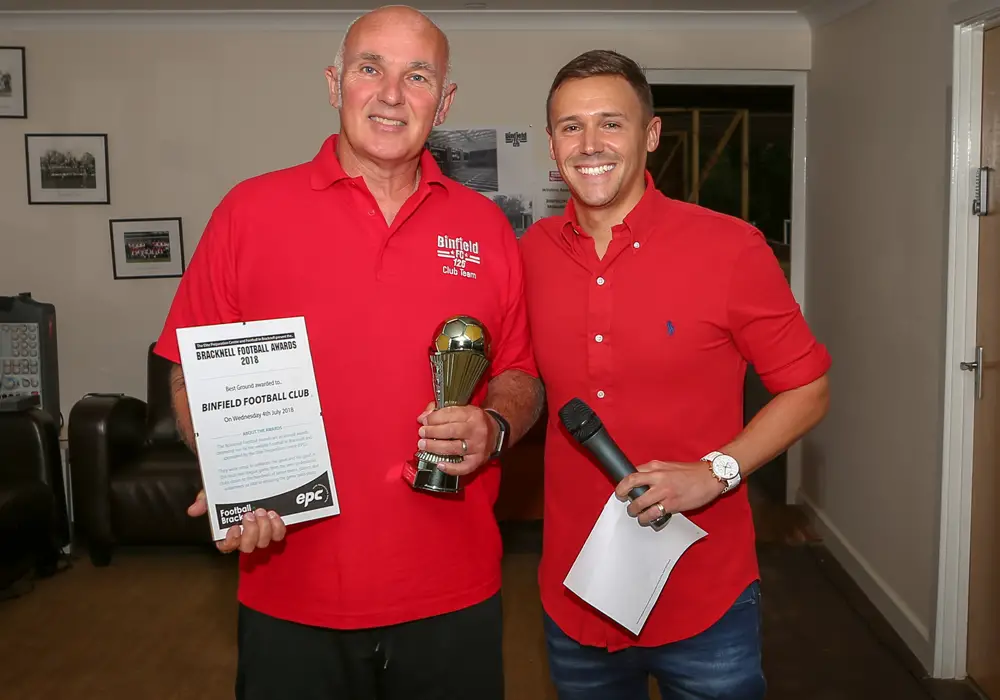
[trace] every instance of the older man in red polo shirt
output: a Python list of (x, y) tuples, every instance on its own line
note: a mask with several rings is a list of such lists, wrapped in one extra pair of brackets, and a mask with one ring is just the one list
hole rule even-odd
[[(540, 575), (551, 675), (563, 700), (633, 700), (646, 697), (649, 674), (656, 677), (665, 698), (740, 700), (763, 699), (766, 686), (761, 667), (758, 569), (752, 520), (743, 480), (815, 426), (827, 409), (829, 355), (811, 334), (764, 237), (746, 222), (666, 197), (657, 191), (646, 169), (647, 153), (657, 148), (661, 121), (653, 113), (651, 89), (635, 62), (613, 51), (591, 51), (568, 63), (554, 79), (547, 104), (551, 154), (572, 194), (564, 215), (538, 221), (521, 239), (531, 339), (549, 407), (545, 461), (544, 547)], [(615, 624), (570, 592), (562, 583), (615, 486), (557, 422), (558, 409), (575, 396), (590, 404), (639, 471), (617, 486), (622, 501), (633, 487), (646, 484), (650, 490), (625, 507), (645, 525), (666, 513), (683, 513), (709, 533), (681, 556), (638, 637)], [(743, 429), (743, 385), (747, 365), (751, 362), (775, 398)]]
[[(440, 30), (416, 10), (389, 6), (364, 15), (349, 29), (336, 65), (327, 70), (332, 104), (339, 108), (341, 131), (327, 139), (311, 161), (236, 184), (215, 209), (174, 299), (156, 352), (178, 363), (176, 328), (299, 315), (306, 321), (341, 510), (340, 516), (287, 528), (274, 512), (249, 513), (218, 547), (240, 553), (237, 699), (293, 698), (297, 700), (467, 698), (502, 700), (500, 580), (501, 543), (493, 511), (499, 480), (498, 453), (518, 440), (539, 416), (542, 399), (527, 332), (520, 259), (515, 236), (503, 212), (491, 200), (445, 177), (424, 145), (433, 126), (443, 123), (456, 89), (448, 79), (448, 43)], [(482, 320), (493, 339), (491, 376), (473, 405), (433, 411), (428, 348), (443, 320), (464, 313)], [(465, 455), (463, 462), (441, 468), (464, 477), (458, 497), (417, 492), (402, 478), (403, 466), (417, 450)], [(183, 375), (174, 367), (174, 398), (180, 430), (194, 450)], [(476, 246), (479, 255), (457, 276), (443, 256), (454, 253), (456, 240)], [(196, 517), (206, 513), (201, 497), (188, 511)]]

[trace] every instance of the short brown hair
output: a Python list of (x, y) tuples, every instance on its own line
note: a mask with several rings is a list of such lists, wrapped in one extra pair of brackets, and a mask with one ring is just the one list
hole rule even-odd
[(601, 76), (618, 76), (624, 78), (633, 88), (646, 114), (647, 120), (653, 117), (653, 98), (651, 88), (641, 67), (633, 60), (615, 51), (602, 49), (589, 51), (579, 55), (562, 67), (555, 77), (550, 88), (546, 104), (547, 125), (551, 127), (550, 109), (553, 96), (557, 89), (567, 80)]

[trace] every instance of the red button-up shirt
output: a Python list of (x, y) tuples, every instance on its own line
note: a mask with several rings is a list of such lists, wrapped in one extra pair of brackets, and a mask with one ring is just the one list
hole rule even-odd
[[(177, 363), (176, 327), (304, 315), (341, 511), (339, 516), (289, 528), (285, 540), (241, 558), (240, 601), (273, 616), (313, 625), (353, 628), (387, 625), (452, 611), (482, 601), (500, 589), (502, 545), (493, 512), (500, 479), (498, 463), (487, 464), (466, 481), (460, 497), (444, 498), (413, 490), (402, 478), (403, 465), (417, 452), (418, 416), (433, 397), (429, 347), (442, 321), (455, 314), (470, 314), (483, 321), (493, 338), (491, 376), (513, 368), (535, 375), (522, 292), (522, 269), (515, 235), (502, 211), (488, 198), (444, 177), (429, 152), (422, 153), (420, 185), (388, 226), (363, 179), (349, 177), (336, 158), (337, 135), (328, 138), (312, 161), (243, 181), (230, 191), (212, 214), (177, 292), (155, 351)], [(485, 380), (475, 400), (485, 395)]]
[(538, 221), (521, 239), (529, 320), (536, 361), (546, 387), (549, 417), (546, 431), (544, 533), (539, 579), (544, 609), (568, 636), (583, 644), (617, 649), (629, 646), (656, 646), (695, 635), (717, 622), (743, 589), (758, 577), (753, 522), (744, 484), (697, 511), (684, 514), (709, 533), (681, 556), (638, 638), (584, 603), (562, 584), (615, 485), (559, 424), (558, 409), (574, 396), (589, 403), (634, 465), (653, 460), (692, 462), (725, 445), (744, 428), (743, 397), (745, 372), (749, 361), (772, 394), (803, 385), (823, 376), (830, 364), (829, 354), (810, 332), (774, 255), (761, 233), (744, 221), (671, 199), (656, 190), (647, 172), (645, 195), (614, 233), (603, 260), (597, 257), (593, 239), (580, 229), (571, 200), (564, 215)]

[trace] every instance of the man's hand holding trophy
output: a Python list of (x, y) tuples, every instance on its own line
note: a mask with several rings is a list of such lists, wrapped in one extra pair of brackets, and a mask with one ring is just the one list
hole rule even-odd
[(418, 451), (404, 469), (403, 478), (415, 489), (439, 493), (457, 493), (460, 489), (460, 476), (472, 473), (495, 454), (500, 430), (499, 417), (495, 420), (488, 412), (469, 403), (490, 365), (491, 340), (485, 325), (474, 317), (459, 315), (446, 320), (435, 333), (429, 351), (434, 399), (418, 417), (420, 423)]

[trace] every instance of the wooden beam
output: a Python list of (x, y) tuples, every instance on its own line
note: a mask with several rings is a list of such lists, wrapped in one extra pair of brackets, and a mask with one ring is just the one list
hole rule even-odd
[(703, 113), (716, 112), (732, 112), (736, 108), (728, 107), (661, 107), (654, 109), (654, 113), (660, 114), (665, 113), (682, 113), (696, 110)]
[(692, 135), (691, 160), (692, 168), (691, 178), (694, 184), (694, 186), (687, 200), (695, 203), (699, 202), (700, 179), (700, 155), (699, 151), (700, 131), (700, 110), (696, 109), (691, 111)]
[[(654, 178), (654, 184), (659, 188), (660, 182), (684, 139), (686, 139), (687, 134), (687, 130), (673, 130), (661, 132), (660, 145), (658, 151), (666, 148), (670, 137), (674, 137), (676, 139), (670, 152), (664, 162), (661, 166), (658, 173)], [(682, 191), (686, 192), (686, 188)]]
[(660, 168), (654, 180), (654, 184), (659, 188), (660, 183), (676, 154), (682, 144), (682, 137), (679, 135), (666, 159)]
[(742, 218), (748, 222), (750, 217), (749, 204), (749, 151), (750, 133), (749, 110), (743, 109), (742, 114), (741, 164), (741, 204)]
[(689, 136), (687, 131), (685, 131), (682, 138), (683, 146), (683, 184), (682, 193), (686, 193), (689, 191), (690, 183), (690, 179), (689, 172), (690, 168), (689, 147)]
[(699, 185), (699, 189), (704, 185), (711, 171), (717, 163), (721, 155), (743, 117), (742, 111), (734, 116), (726, 130), (721, 137), (708, 161), (706, 163), (704, 170), (701, 175), (701, 179)]
[[(696, 109), (702, 113), (710, 113), (739, 111), (740, 108), (730, 107), (660, 107), (653, 110), (655, 114), (673, 114), (689, 112)], [(773, 112), (754, 112), (754, 116), (771, 117), (793, 117), (792, 112), (777, 111)]]

